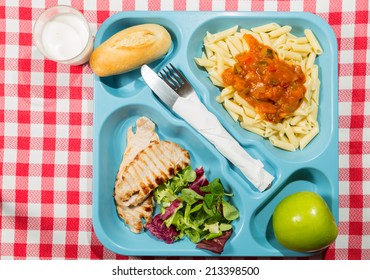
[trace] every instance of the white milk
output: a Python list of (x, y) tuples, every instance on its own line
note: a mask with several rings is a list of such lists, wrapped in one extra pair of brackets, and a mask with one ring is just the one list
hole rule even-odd
[[(62, 61), (63, 60), (69, 60), (76, 57), (83, 51), (82, 56), (77, 58), (73, 63), (74, 64), (84, 63), (88, 60), (90, 53), (90, 47), (92, 50), (92, 44), (89, 40), (89, 31), (86, 26), (84, 21), (76, 15), (68, 13), (65, 13), (54, 16), (51, 20), (47, 21), (42, 31), (41, 40), (45, 51), (51, 59)], [(87, 50), (84, 51), (85, 47)]]

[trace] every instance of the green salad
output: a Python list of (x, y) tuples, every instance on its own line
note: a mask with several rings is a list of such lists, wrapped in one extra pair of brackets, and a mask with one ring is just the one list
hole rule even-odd
[(187, 236), (192, 242), (197, 244), (196, 248), (206, 249), (216, 253), (221, 253), (227, 240), (229, 239), (232, 233), (232, 221), (236, 220), (239, 216), (239, 212), (229, 201), (232, 194), (226, 193), (220, 179), (217, 178), (210, 182), (207, 180), (202, 167), (193, 170), (191, 166), (189, 166), (180, 172), (172, 179), (156, 188), (154, 192), (154, 198), (160, 213), (154, 216), (151, 222), (145, 226), (153, 235), (167, 243), (172, 243)]

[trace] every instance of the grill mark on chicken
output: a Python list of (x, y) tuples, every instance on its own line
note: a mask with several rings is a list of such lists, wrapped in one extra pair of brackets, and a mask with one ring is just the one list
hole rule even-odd
[[(172, 177), (174, 177), (176, 173), (174, 169), (171, 166), (173, 161), (172, 160), (171, 156), (169, 156), (167, 155), (169, 154), (164, 151), (162, 151), (162, 153), (163, 157), (159, 156), (158, 158), (158, 162), (160, 163), (162, 167), (161, 168), (165, 169), (167, 168), (168, 170), (168, 174)], [(166, 167), (165, 166), (165, 162), (167, 162), (170, 167)]]
[(157, 168), (159, 173), (164, 177), (165, 175), (164, 171), (162, 170), (166, 169), (164, 161), (163, 162), (162, 158), (158, 157), (158, 159), (156, 163), (151, 162), (152, 164), (147, 166), (153, 167), (152, 166), (155, 168)]
[[(153, 173), (154, 172), (148, 172), (148, 176), (147, 178), (143, 178), (143, 180), (144, 181), (140, 182), (141, 195), (144, 197), (148, 195), (151, 191), (151, 190), (155, 188), (155, 183), (154, 185), (155, 177)], [(143, 163), (142, 170), (149, 169), (150, 164), (151, 160), (149, 156), (148, 158), (145, 154), (140, 158), (142, 159), (137, 162), (140, 166), (141, 163)], [(140, 194), (140, 190), (138, 194), (139, 196)]]
[[(165, 166), (161, 167), (157, 166), (153, 159), (158, 159), (157, 163), (160, 162), (160, 156), (159, 156), (154, 152), (157, 150), (153, 150), (152, 147), (149, 147), (148, 152), (148, 154), (146, 155), (150, 162), (150, 164), (148, 164), (148, 169), (149, 167), (150, 173), (149, 171), (152, 180), (151, 181), (153, 185), (158, 185), (162, 184), (164, 179), (166, 176), (164, 171), (163, 171), (165, 168)], [(161, 147), (162, 146), (159, 146), (159, 151)]]
[(164, 171), (165, 167), (164, 165), (159, 165), (157, 161), (157, 163), (155, 163), (151, 160), (151, 156), (154, 156), (154, 154), (144, 154), (142, 158), (142, 160), (145, 164), (146, 168), (150, 169), (151, 170), (150, 174), (149, 187), (151, 189), (155, 188), (155, 184), (159, 185), (163, 183), (166, 177), (166, 175)]
[[(149, 146), (147, 151), (146, 152), (148, 153), (143, 153), (141, 156), (140, 160), (138, 160), (139, 165), (142, 161), (144, 165), (143, 167), (143, 170), (148, 169), (146, 170), (151, 170), (156, 167), (151, 157), (150, 148), (150, 146)], [(155, 179), (155, 175), (153, 172), (149, 172), (148, 175), (149, 175), (147, 178), (148, 184), (153, 184), (153, 183)]]

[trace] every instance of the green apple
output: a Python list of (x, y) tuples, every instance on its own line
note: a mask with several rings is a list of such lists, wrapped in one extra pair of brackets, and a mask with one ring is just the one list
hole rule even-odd
[(315, 192), (307, 191), (302, 191), (290, 195), (281, 200), (274, 210), (273, 217), (273, 229), (276, 239), (285, 247), (291, 250), (302, 252), (311, 252), (323, 249), (327, 247), (334, 242), (338, 234), (338, 229), (333, 216), (328, 206), (323, 198)]

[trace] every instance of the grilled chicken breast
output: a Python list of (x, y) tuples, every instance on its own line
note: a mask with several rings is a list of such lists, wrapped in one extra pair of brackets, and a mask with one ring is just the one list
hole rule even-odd
[[(131, 163), (138, 153), (146, 148), (151, 144), (159, 142), (159, 138), (155, 131), (155, 125), (152, 121), (145, 117), (141, 117), (136, 122), (136, 130), (134, 134), (132, 127), (129, 128), (127, 134), (127, 143), (119, 169), (117, 173), (115, 185), (115, 190), (119, 184), (120, 185), (125, 168)], [(153, 195), (149, 195), (142, 203), (136, 206), (125, 206), (116, 201), (116, 207), (119, 215), (129, 227), (132, 232), (138, 233), (143, 229), (142, 219), (144, 219), (146, 223), (151, 221), (154, 207)]]
[(116, 178), (114, 194), (117, 212), (129, 227), (132, 232), (140, 233), (143, 228), (143, 218), (146, 224), (151, 221), (154, 207), (153, 190), (158, 186), (172, 178), (179, 171), (185, 168), (190, 162), (190, 157), (187, 151), (181, 148), (178, 144), (166, 141), (160, 141), (158, 136), (155, 132), (155, 124), (146, 117), (142, 117), (137, 120), (135, 134), (131, 126), (127, 133), (127, 144)]
[(176, 143), (165, 141), (161, 141), (158, 143), (154, 143), (150, 145), (145, 149), (139, 152), (135, 158), (125, 169), (122, 175), (122, 179), (116, 187), (115, 198), (118, 204), (125, 206), (136, 206), (143, 202), (154, 189), (163, 183), (174, 177), (175, 174), (186, 167), (190, 162), (190, 157), (187, 151), (183, 149)]

